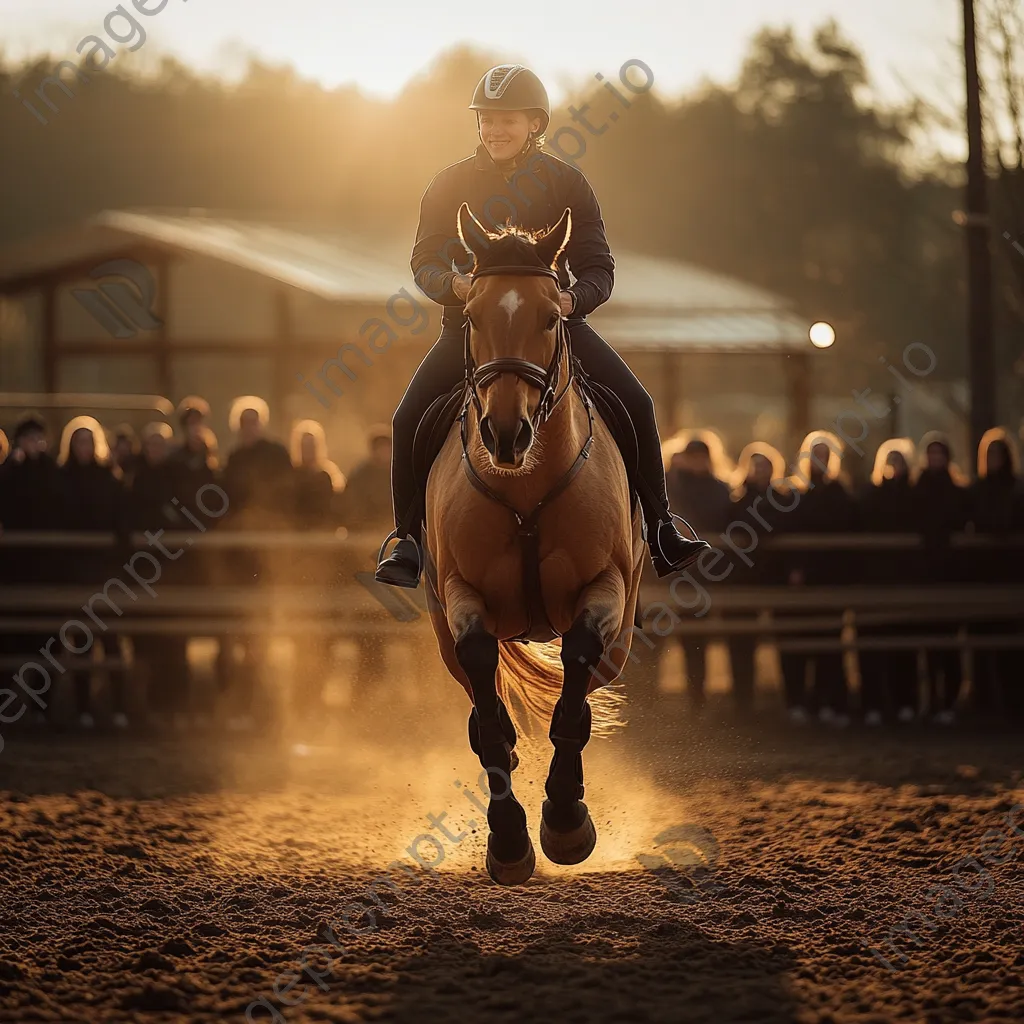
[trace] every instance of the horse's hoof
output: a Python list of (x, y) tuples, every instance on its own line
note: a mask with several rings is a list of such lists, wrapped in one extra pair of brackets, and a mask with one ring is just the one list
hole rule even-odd
[(487, 850), (486, 863), (488, 874), (495, 883), (505, 886), (517, 885), (526, 882), (532, 875), (535, 869), (536, 863), (535, 851), (528, 833), (524, 833), (527, 846), (525, 854), (517, 860), (509, 862), (501, 861), (494, 856), (492, 849), (493, 834), (489, 837)]
[(543, 816), (540, 828), (540, 838), (542, 849), (546, 857), (555, 864), (572, 865), (585, 861), (595, 849), (597, 838), (596, 829), (585, 805), (581, 805), (586, 816), (581, 824), (567, 831), (557, 831), (550, 827)]

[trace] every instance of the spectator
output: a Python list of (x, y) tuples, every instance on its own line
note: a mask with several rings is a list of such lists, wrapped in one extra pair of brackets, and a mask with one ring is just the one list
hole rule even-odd
[(870, 483), (863, 493), (861, 501), (861, 526), (868, 532), (898, 534), (916, 532), (916, 524), (911, 494), (911, 465), (915, 458), (913, 444), (908, 438), (893, 438), (883, 443), (877, 450)]
[[(180, 502), (194, 512), (197, 507), (196, 497), (204, 487), (217, 481), (217, 439), (207, 424), (210, 411), (208, 403), (201, 397), (190, 394), (178, 404), (176, 413), (181, 432), (181, 443), (168, 453), (167, 465), (171, 474), (173, 492)], [(194, 586), (201, 585), (211, 578), (211, 562), (217, 553), (207, 550), (195, 557), (174, 563), (172, 570), (178, 574), (183, 583)], [(218, 637), (215, 673), (219, 693), (226, 693), (231, 681), (233, 642), (231, 638)], [(175, 726), (185, 726), (188, 696), (193, 690), (190, 665), (187, 660), (189, 638), (184, 638), (186, 682), (165, 710), (172, 712)], [(210, 694), (199, 695), (203, 707), (194, 707), (197, 724), (202, 725), (213, 708)], [(183, 515), (177, 529), (191, 531), (199, 529)]]
[[(963, 486), (963, 478), (953, 463), (948, 439), (933, 432), (923, 439), (924, 462), (912, 487), (912, 502), (915, 520), (925, 540), (925, 560), (922, 583), (942, 584), (959, 582), (959, 567), (950, 548), (951, 534), (964, 531), (970, 515), (968, 490)], [(960, 651), (956, 648), (929, 649), (926, 653), (930, 711), (936, 724), (949, 725), (955, 720), (954, 706), (961, 690), (963, 674)], [(956, 623), (937, 621), (925, 630), (936, 637), (955, 638), (959, 629)]]
[[(294, 425), (291, 437), (292, 460), (294, 464), (295, 524), (301, 530), (335, 530), (337, 523), (337, 497), (345, 487), (344, 478), (336, 466), (327, 459), (325, 435), (322, 426), (314, 420), (303, 420)], [(330, 646), (328, 635), (321, 633), (310, 633), (294, 639), (295, 659), (293, 706), (297, 716), (313, 727), (323, 721), (323, 689), (329, 669)], [(336, 568), (314, 548), (298, 554), (293, 570), (305, 584), (325, 589), (332, 583)]]
[[(209, 406), (201, 397), (189, 396), (178, 405), (178, 419), (182, 432), (182, 443), (169, 453), (167, 460), (168, 467), (173, 479), (173, 494), (190, 507), (194, 507), (195, 496), (203, 486), (215, 482), (216, 441), (206, 425), (206, 420), (209, 414)], [(183, 523), (181, 529), (192, 529), (191, 524)]]
[[(176, 497), (174, 467), (169, 463), (168, 444), (173, 432), (167, 423), (151, 423), (143, 431), (142, 449), (129, 496), (129, 523), (134, 531), (158, 531), (183, 528), (187, 522), (172, 500)], [(138, 664), (145, 674), (147, 706), (157, 723), (162, 724), (165, 715), (173, 713), (179, 725), (183, 725), (188, 702), (189, 676), (187, 657), (187, 639), (173, 634), (140, 634), (134, 638), (133, 647)]]
[(122, 483), (125, 487), (130, 486), (135, 472), (140, 462), (140, 446), (134, 430), (130, 424), (123, 423), (115, 429), (111, 446), (111, 468), (119, 472)]
[(301, 529), (335, 529), (337, 516), (337, 497), (345, 489), (345, 479), (336, 465), (327, 459), (326, 440), (322, 425), (315, 420), (302, 420), (293, 427), (291, 438), (291, 457), (295, 472), (293, 491), (295, 499), (295, 523)]
[(41, 418), (30, 415), (19, 421), (13, 433), (13, 449), (0, 471), (0, 525), (6, 530), (49, 530), (61, 528), (65, 518), (65, 503), (61, 476), (54, 461), (47, 451), (46, 425)]
[[(390, 530), (393, 524), (391, 493), (392, 438), (390, 428), (378, 424), (368, 430), (369, 457), (357, 465), (349, 476), (341, 504), (341, 521), (351, 531), (376, 531), (385, 526)], [(368, 634), (357, 637), (357, 680), (379, 679), (384, 667), (384, 650), (379, 638)]]
[[(784, 531), (808, 535), (852, 532), (857, 524), (855, 503), (845, 485), (839, 479), (843, 444), (836, 436), (826, 431), (809, 434), (802, 444), (791, 486), (800, 495), (798, 503), (784, 521)], [(848, 725), (848, 697), (842, 652), (837, 651), (812, 655), (795, 652), (783, 652), (780, 658), (787, 704), (791, 718), (798, 722), (806, 721), (809, 711), (816, 711), (823, 724)], [(790, 586), (839, 584), (845, 582), (847, 561), (841, 552), (826, 550), (787, 551), (787, 579)], [(813, 671), (813, 689), (807, 691), (806, 675)], [(840, 640), (841, 628), (823, 635)], [(839, 614), (830, 610), (825, 614)]]
[[(122, 536), (125, 523), (124, 493), (120, 481), (111, 464), (111, 457), (103, 430), (96, 420), (88, 416), (79, 416), (70, 421), (64, 429), (59, 460), (69, 509), (68, 528), (77, 531), (110, 533), (114, 537)], [(108, 549), (85, 549), (75, 555), (75, 582), (91, 584), (101, 583), (110, 577), (114, 561)], [(91, 729), (95, 723), (90, 691), (91, 673), (88, 668), (78, 668), (72, 671), (79, 723), (83, 728)], [(124, 667), (118, 664), (109, 671), (114, 727), (122, 730), (129, 725), (125, 709)], [(118, 637), (108, 629), (94, 631), (94, 635), (101, 643), (105, 659), (121, 662), (121, 653)], [(91, 643), (82, 657), (87, 659), (91, 653)]]
[(375, 426), (368, 433), (370, 457), (359, 463), (349, 476), (342, 504), (344, 526), (352, 530), (374, 529), (385, 523), (390, 523), (393, 519), (390, 472), (392, 449), (391, 430), (384, 426)]
[[(29, 414), (17, 423), (12, 434), (13, 447), (0, 469), (0, 533), (58, 530), (64, 523), (65, 499), (60, 471), (47, 450), (46, 426), (42, 418)], [(35, 548), (19, 546), (0, 548), (0, 576), (7, 583), (24, 586), (40, 585), (56, 578), (61, 561), (54, 547)], [(2, 635), (0, 642), (5, 652), (15, 656), (35, 654), (47, 643), (48, 635), (26, 632)]]
[[(292, 483), (293, 467), (287, 450), (281, 443), (266, 438), (265, 429), (269, 421), (269, 408), (264, 400), (253, 395), (234, 400), (229, 419), (238, 436), (238, 443), (229, 456), (224, 470), (223, 485), (230, 501), (226, 521), (236, 528), (255, 530), (277, 529), (288, 525), (293, 510)], [(254, 699), (261, 683), (261, 668), (268, 661), (268, 643), (260, 633), (249, 633), (235, 640), (229, 637), (224, 640), (225, 657), (218, 662), (223, 684), (232, 694), (234, 709), (228, 720), (229, 729), (248, 732), (254, 725)], [(238, 549), (229, 552), (228, 569), (236, 582), (272, 583), (271, 563), (266, 550)], [(233, 651), (240, 645), (244, 652), (241, 666), (234, 665)]]
[(978, 453), (978, 478), (970, 489), (971, 520), (977, 533), (998, 535), (1021, 529), (1024, 516), (1017, 462), (1017, 454), (1008, 434), (1003, 428), (992, 428), (982, 437)]
[(254, 396), (235, 399), (229, 419), (237, 430), (238, 443), (229, 456), (224, 471), (224, 486), (229, 498), (229, 514), (238, 525), (240, 519), (247, 528), (272, 528), (287, 523), (293, 505), (291, 492), (292, 462), (284, 445), (265, 437), (265, 430), (269, 420), (269, 409), (265, 401)]
[[(695, 438), (688, 441), (684, 449), (673, 456), (666, 477), (670, 505), (691, 527), (700, 536), (713, 538), (723, 533), (731, 521), (732, 505), (728, 486), (712, 472), (711, 448), (706, 440)], [(706, 652), (709, 636), (689, 633), (682, 636), (682, 645), (685, 653), (688, 690), (691, 705), (697, 709), (705, 704)]]
[[(907, 438), (895, 438), (883, 443), (877, 451), (871, 483), (862, 495), (860, 517), (862, 529), (873, 534), (917, 534), (918, 528), (912, 498), (910, 468), (915, 459), (913, 443)], [(865, 724), (872, 726), (881, 725), (889, 700), (895, 710), (897, 721), (906, 724), (915, 721), (919, 704), (918, 656), (915, 650), (865, 650), (860, 653), (861, 701)], [(884, 585), (904, 583), (917, 572), (913, 550), (895, 548), (868, 554), (862, 559), (859, 576), (863, 581)], [(897, 637), (906, 634), (907, 626), (898, 624), (884, 624), (875, 626), (858, 626), (858, 633), (862, 638)]]
[(687, 443), (684, 449), (673, 456), (666, 476), (671, 507), (691, 525), (699, 535), (721, 533), (731, 520), (732, 505), (728, 486), (713, 469), (711, 449), (708, 442), (701, 438), (694, 438)]
[[(979, 582), (996, 583), (1015, 583), (1024, 578), (1021, 549), (1006, 543), (1011, 534), (1024, 532), (1024, 498), (1017, 473), (1017, 453), (1009, 435), (1003, 428), (993, 428), (984, 435), (979, 446), (977, 462), (978, 478), (970, 489), (971, 521), (975, 532), (986, 537), (990, 545), (979, 549), (973, 556), (973, 578)], [(1021, 674), (1021, 653), (1012, 649), (998, 650), (975, 650), (973, 655), (972, 684), (974, 710), (990, 715), (997, 711), (997, 693), (1002, 693), (1005, 711), (1017, 711)], [(971, 629), (978, 636), (1010, 635), (1017, 631), (1019, 625), (1010, 619), (978, 622)]]
[[(792, 501), (772, 482), (783, 477), (786, 462), (776, 448), (762, 442), (754, 442), (746, 446), (739, 458), (730, 518), (751, 531), (758, 544), (753, 555), (748, 556), (751, 565), (736, 557), (731, 558), (732, 568), (727, 578), (731, 584), (750, 586), (766, 585), (774, 582), (776, 561), (772, 552), (760, 546), (760, 542), (775, 529), (780, 514), (777, 508), (791, 507)], [(755, 688), (757, 637), (753, 632), (731, 633), (728, 642), (735, 703), (738, 711), (743, 715), (752, 709)], [(759, 616), (756, 610), (729, 613), (728, 618), (732, 621), (754, 624)], [(715, 572), (725, 572), (720, 566)]]
[(171, 428), (165, 423), (150, 423), (144, 430), (141, 450), (128, 496), (128, 525), (135, 531), (184, 528), (186, 521), (172, 501), (176, 497), (174, 468), (169, 461), (169, 442), (172, 436)]

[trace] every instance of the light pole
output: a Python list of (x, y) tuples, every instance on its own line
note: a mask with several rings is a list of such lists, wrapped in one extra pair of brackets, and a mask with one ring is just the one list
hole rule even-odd
[[(787, 445), (794, 449), (810, 430), (810, 413), (812, 394), (811, 352), (806, 350), (787, 353), (784, 358), (788, 404), (787, 431)], [(828, 322), (818, 321), (808, 329), (808, 338), (815, 349), (822, 350), (831, 347), (837, 338), (834, 328)]]

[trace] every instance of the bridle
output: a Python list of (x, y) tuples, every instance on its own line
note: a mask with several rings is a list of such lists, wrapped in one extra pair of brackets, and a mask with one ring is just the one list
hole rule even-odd
[[(546, 368), (524, 359), (513, 357), (503, 357), (492, 360), (477, 367), (472, 357), (470, 343), (472, 326), (468, 320), (465, 327), (464, 347), (465, 379), (468, 396), (475, 406), (479, 417), (483, 415), (478, 389), (487, 386), (503, 374), (510, 373), (541, 392), (540, 400), (530, 422), (534, 430), (539, 429), (550, 416), (573, 382), (574, 372), (573, 358), (569, 351), (569, 375), (561, 394), (556, 397), (561, 374), (562, 357), (570, 348), (564, 321), (560, 316), (556, 329), (556, 342), (554, 355)], [(558, 282), (558, 275), (553, 269), (537, 266), (495, 266), (474, 271), (473, 278), (498, 275), (515, 276), (547, 276)]]

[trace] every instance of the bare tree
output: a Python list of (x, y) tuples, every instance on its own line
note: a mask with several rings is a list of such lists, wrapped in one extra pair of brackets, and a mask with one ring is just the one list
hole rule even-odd
[(993, 203), (997, 233), (1005, 244), (998, 247), (1000, 264), (1009, 270), (1009, 276), (1016, 286), (1012, 306), (1024, 320), (1024, 256), (1018, 248), (1024, 241), (1024, 0), (983, 0), (979, 12), (985, 83), (984, 96), (989, 155), (995, 177)]
[(1020, 338), (1024, 325), (1024, 0), (979, 0), (979, 42), (982, 49), (984, 102), (992, 188), (991, 192), (995, 265), (995, 298), (1006, 327), (1002, 339), (1003, 352), (999, 362), (1012, 371), (1012, 377), (1004, 378), (1002, 388), (1013, 408), (1020, 408), (1024, 400), (1024, 356), (1021, 352)]

